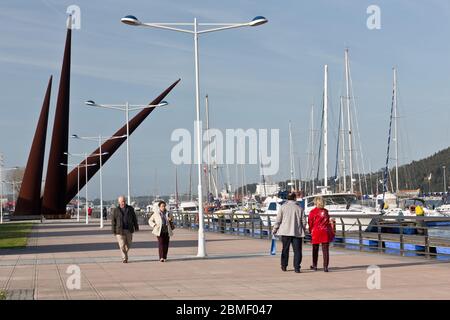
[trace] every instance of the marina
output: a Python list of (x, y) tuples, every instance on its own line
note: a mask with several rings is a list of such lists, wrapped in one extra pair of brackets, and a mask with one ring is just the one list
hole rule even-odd
[[(174, 238), (171, 257), (165, 264), (157, 263), (156, 244), (152, 241), (148, 226), (142, 225), (142, 230), (137, 234), (129, 265), (125, 266), (128, 274), (124, 274), (124, 267), (117, 258), (116, 244), (107, 231), (99, 232), (96, 226), (64, 221), (49, 221), (34, 227), (27, 248), (7, 251), (0, 256), (0, 286), (12, 293), (11, 299), (65, 300), (84, 299), (94, 300), (127, 299), (222, 300), (292, 300), (349, 299), (353, 300), (370, 299), (382, 300), (389, 299), (423, 299), (440, 300), (449, 298), (450, 286), (448, 279), (449, 260), (425, 259), (419, 257), (391, 255), (332, 247), (331, 252), (332, 265), (329, 274), (307, 270), (311, 259), (310, 245), (305, 244), (303, 265), (306, 270), (296, 278), (291, 270), (283, 274), (273, 267), (278, 263), (281, 246), (276, 246), (276, 255), (270, 255), (270, 240), (212, 232), (207, 234), (209, 253), (207, 260), (194, 257), (197, 242), (195, 230), (180, 229)], [(84, 274), (80, 290), (68, 290), (63, 284), (67, 281), (66, 267), (76, 263)], [(382, 273), (381, 290), (367, 290), (367, 268), (372, 265), (379, 266)], [(333, 281), (333, 290), (329, 290), (329, 281)], [(285, 287), (292, 289), (286, 293)]]
[[(90, 1), (23, 0), (0, 3), (0, 68), (1, 105), (0, 112), (0, 300), (199, 300), (266, 300), (397, 299), (450, 300), (450, 189), (448, 182), (450, 162), (449, 61), (450, 46), (440, 35), (449, 26), (450, 5), (436, 1), (426, 4), (416, 1), (369, 4), (345, 0), (282, 3), (231, 0), (226, 2), (142, 0), (106, 6)], [(211, 316), (217, 310), (185, 304), (178, 308), (180, 314)], [(224, 309), (248, 314), (250, 308), (235, 307)]]

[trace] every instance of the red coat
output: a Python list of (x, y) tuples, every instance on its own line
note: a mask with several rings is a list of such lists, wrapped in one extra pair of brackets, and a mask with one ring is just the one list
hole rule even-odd
[(334, 237), (334, 233), (331, 225), (329, 215), (326, 209), (315, 208), (311, 210), (308, 216), (309, 231), (310, 231), (312, 238), (311, 243), (314, 244), (328, 243), (333, 241)]

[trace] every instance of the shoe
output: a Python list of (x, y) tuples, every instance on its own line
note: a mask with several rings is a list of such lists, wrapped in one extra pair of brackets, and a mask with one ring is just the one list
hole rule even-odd
[(128, 263), (128, 261), (129, 260), (125, 259), (121, 262), (126, 263)]
[(329, 272), (328, 268), (324, 268), (324, 272)]
[(301, 273), (300, 269), (296, 269), (295, 272), (296, 273)]
[(164, 262), (164, 258), (163, 260), (161, 257), (160, 262)]
[(281, 270), (283, 271), (287, 271), (287, 267), (283, 266), (281, 266)]
[(317, 267), (313, 266), (310, 266), (310, 269), (316, 271), (317, 271)]

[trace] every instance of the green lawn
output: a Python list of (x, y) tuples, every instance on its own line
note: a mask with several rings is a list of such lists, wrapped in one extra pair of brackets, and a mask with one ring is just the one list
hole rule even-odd
[(9, 249), (22, 248), (27, 245), (28, 236), (32, 229), (33, 223), (8, 223), (0, 225), (0, 249)]

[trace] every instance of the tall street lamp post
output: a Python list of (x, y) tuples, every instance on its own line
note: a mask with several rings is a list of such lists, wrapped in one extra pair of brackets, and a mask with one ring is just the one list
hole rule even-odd
[(127, 158), (127, 195), (128, 199), (127, 200), (130, 205), (131, 203), (131, 193), (130, 188), (131, 190), (130, 177), (130, 160), (129, 137), (129, 112), (132, 111), (140, 110), (148, 108), (161, 107), (167, 106), (168, 104), (165, 100), (156, 105), (131, 105), (127, 102), (124, 104), (97, 104), (94, 100), (89, 100), (84, 103), (88, 106), (98, 107), (123, 111), (125, 112), (126, 120), (126, 134), (127, 140), (126, 138)]
[[(255, 17), (252, 21), (244, 23), (198, 23), (195, 17), (193, 23), (146, 23), (142, 22), (132, 15), (127, 15), (121, 19), (121, 22), (128, 25), (137, 26), (150, 27), (185, 33), (193, 35), (194, 41), (195, 84), (196, 106), (196, 119), (197, 161), (198, 166), (197, 170), (198, 178), (198, 195), (199, 217), (198, 244), (198, 252), (197, 257), (206, 257), (206, 251), (204, 233), (203, 202), (202, 185), (202, 146), (200, 118), (200, 100), (199, 77), (198, 37), (202, 34), (243, 27), (249, 27), (258, 26), (267, 23), (268, 21), (265, 17), (259, 16)], [(200, 30), (198, 27), (211, 27), (213, 28)], [(184, 29), (179, 27), (189, 27), (189, 29)]]
[(79, 185), (80, 177), (80, 168), (87, 167), (95, 166), (97, 164), (87, 164), (83, 165), (73, 164), (67, 164), (61, 163), (59, 164), (64, 166), (71, 167), (76, 167), (77, 169), (77, 211), (77, 222), (81, 221), (80, 220), (80, 216), (79, 214), (80, 208), (79, 203), (80, 205), (80, 183)]
[(102, 159), (103, 155), (107, 155), (109, 153), (107, 152), (102, 152), (102, 142), (105, 141), (124, 138), (128, 136), (127, 135), (117, 136), (107, 137), (103, 137), (100, 135), (96, 137), (81, 137), (75, 134), (74, 134), (70, 137), (77, 139), (83, 140), (98, 141), (99, 149), (99, 153), (100, 177), (100, 228), (103, 228), (103, 189), (102, 166), (103, 164)]

